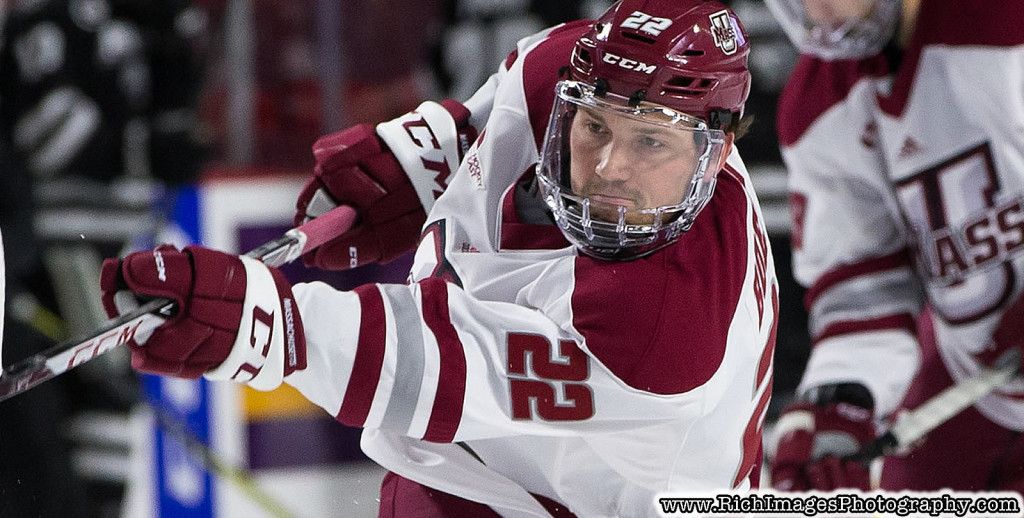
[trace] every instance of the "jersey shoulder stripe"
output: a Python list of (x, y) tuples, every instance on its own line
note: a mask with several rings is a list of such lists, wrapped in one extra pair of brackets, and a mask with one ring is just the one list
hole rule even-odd
[[(1017, 0), (925, 0), (920, 7), (914, 33), (905, 51), (900, 68), (894, 79), (891, 93), (879, 97), (879, 107), (887, 114), (893, 117), (901, 117), (909, 101), (911, 92), (915, 87), (923, 53), (929, 47), (1008, 47), (1024, 45), (1024, 32), (1021, 28), (1021, 3)], [(978, 77), (979, 81), (991, 81), (999, 79), (998, 77)]]

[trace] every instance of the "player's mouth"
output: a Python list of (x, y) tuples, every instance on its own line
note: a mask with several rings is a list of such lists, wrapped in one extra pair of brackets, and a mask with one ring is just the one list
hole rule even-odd
[(606, 205), (623, 206), (628, 210), (636, 208), (633, 199), (613, 194), (592, 194), (588, 196), (592, 203), (597, 203)]

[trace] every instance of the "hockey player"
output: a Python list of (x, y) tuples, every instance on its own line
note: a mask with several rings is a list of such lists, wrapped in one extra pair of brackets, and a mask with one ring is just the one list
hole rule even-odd
[(416, 250), (409, 285), (365, 285), (347, 293), (319, 283), (290, 286), (280, 273), (253, 261), (198, 247), (179, 252), (167, 246), (105, 263), (102, 278), (108, 312), (129, 306), (135, 294), (172, 297), (182, 306), (178, 316), (132, 346), (134, 366), (148, 372), (243, 382), (263, 391), (287, 382), (346, 425), (364, 427), (361, 448), (389, 471), (381, 490), (380, 516), (607, 516), (658, 516), (657, 494), (748, 490), (756, 481), (762, 421), (771, 393), (772, 356), (778, 304), (774, 265), (756, 196), (734, 144), (750, 85), (747, 35), (733, 12), (719, 3), (690, 0), (622, 0), (597, 20), (568, 23), (524, 39), (483, 87), (467, 102), (424, 103), (414, 112), (377, 127), (359, 126), (322, 138), (314, 147), (318, 166), (298, 202), (298, 223), (340, 202), (358, 208), (362, 223), (307, 259), (324, 268), (347, 268)]
[[(794, 403), (777, 422), (779, 441), (772, 471), (772, 486), (781, 489), (869, 488), (868, 472), (859, 463), (840, 460), (876, 435), (876, 428), (901, 408), (913, 408), (949, 385), (971, 375), (1024, 342), (1024, 156), (1024, 33), (1020, 29), (1020, 5), (1014, 1), (926, 0), (831, 1), (827, 0), (772, 0), (768, 3), (803, 54), (780, 98), (778, 125), (783, 154), (790, 176), (795, 277), (809, 289), (806, 298), (814, 347)], [(930, 433), (909, 455), (886, 457), (880, 482), (884, 490), (1024, 490), (1024, 382), (1017, 379)]]

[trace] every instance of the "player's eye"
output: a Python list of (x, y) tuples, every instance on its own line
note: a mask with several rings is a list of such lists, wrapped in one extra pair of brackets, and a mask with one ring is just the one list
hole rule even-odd
[(595, 135), (605, 135), (609, 132), (606, 126), (598, 122), (594, 121), (589, 121), (586, 123), (586, 127), (589, 132)]
[(641, 147), (650, 148), (659, 148), (664, 146), (665, 144), (661, 141), (650, 136), (640, 136), (638, 139), (638, 143)]

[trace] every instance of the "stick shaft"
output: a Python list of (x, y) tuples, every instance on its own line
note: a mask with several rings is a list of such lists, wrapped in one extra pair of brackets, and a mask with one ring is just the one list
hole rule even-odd
[(867, 462), (877, 457), (887, 455), (902, 447), (910, 446), (936, 428), (975, 403), (998, 387), (1012, 378), (1017, 372), (1017, 364), (1015, 363), (995, 369), (984, 369), (975, 376), (963, 380), (945, 389), (917, 407), (900, 415), (892, 427), (851, 457), (851, 459)]

